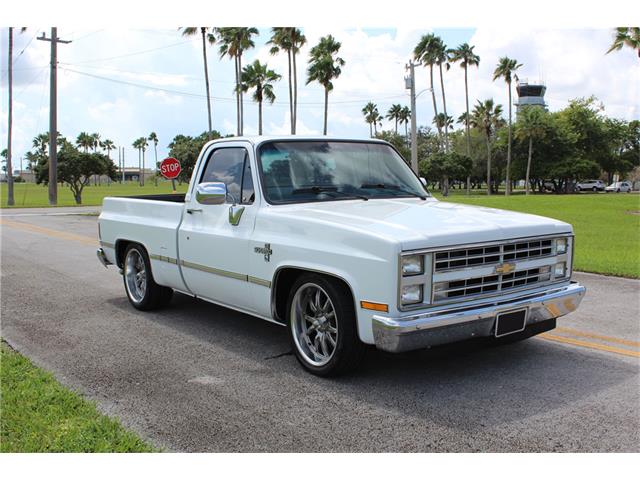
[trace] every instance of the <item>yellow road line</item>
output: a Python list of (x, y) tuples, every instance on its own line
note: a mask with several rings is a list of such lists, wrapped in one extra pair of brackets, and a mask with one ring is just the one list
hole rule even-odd
[(591, 349), (605, 351), (622, 355), (640, 358), (640, 352), (618, 348), (596, 343), (588, 342), (580, 340), (544, 333), (539, 335), (539, 337), (551, 341), (585, 347)]
[(26, 223), (0, 218), (0, 225), (1, 225), (29, 232), (36, 233), (52, 237), (78, 242), (87, 245), (96, 246), (98, 242), (97, 238), (74, 234)]
[(587, 338), (597, 339), (602, 340), (613, 343), (617, 343), (623, 345), (640, 348), (640, 342), (628, 340), (607, 336), (597, 334), (588, 332), (584, 332), (568, 328), (562, 327), (555, 328), (555, 332), (561, 333), (565, 333), (571, 335)]

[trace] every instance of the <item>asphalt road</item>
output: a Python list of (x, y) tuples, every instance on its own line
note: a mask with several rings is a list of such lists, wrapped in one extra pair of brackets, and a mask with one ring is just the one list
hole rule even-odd
[(558, 330), (517, 344), (493, 348), (466, 346), (394, 355), (371, 351), (359, 373), (337, 379), (321, 379), (303, 372), (290, 352), (284, 328), (178, 294), (168, 309), (151, 313), (136, 312), (128, 303), (116, 268), (104, 269), (95, 258), (96, 217), (83, 215), (44, 215), (52, 210), (1, 210), (1, 336), (37, 364), (53, 372), (61, 382), (96, 401), (103, 412), (119, 417), (123, 423), (157, 446), (172, 451), (640, 451), (640, 281), (577, 273), (574, 277), (589, 288), (580, 310), (560, 320)]

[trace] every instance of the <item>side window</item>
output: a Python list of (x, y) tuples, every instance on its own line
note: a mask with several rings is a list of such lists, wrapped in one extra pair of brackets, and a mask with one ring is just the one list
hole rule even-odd
[(228, 194), (237, 202), (240, 203), (240, 197), (244, 165), (247, 154), (246, 149), (234, 147), (232, 148), (221, 148), (214, 150), (208, 160), (207, 164), (200, 180), (200, 183), (209, 182), (222, 182), (226, 185)]
[(245, 155), (245, 160), (242, 179), (242, 193), (241, 204), (252, 204), (255, 198), (253, 182), (251, 170), (250, 161), (248, 154)]

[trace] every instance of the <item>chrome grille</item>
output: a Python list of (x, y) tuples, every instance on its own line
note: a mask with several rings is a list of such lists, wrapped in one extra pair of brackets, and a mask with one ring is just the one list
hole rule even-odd
[(518, 271), (507, 274), (497, 274), (460, 280), (447, 281), (435, 283), (433, 293), (435, 303), (461, 297), (470, 297), (517, 288), (541, 282), (549, 281), (551, 277), (551, 271), (549, 266), (536, 268)]
[(553, 254), (552, 239), (539, 239), (498, 245), (472, 247), (450, 250), (436, 253), (434, 271), (439, 272), (469, 267), (497, 264), (504, 262), (515, 260), (523, 260), (550, 256)]

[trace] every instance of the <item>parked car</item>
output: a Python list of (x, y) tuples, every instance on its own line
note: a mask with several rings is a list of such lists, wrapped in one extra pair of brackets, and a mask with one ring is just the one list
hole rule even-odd
[(127, 297), (135, 309), (148, 310), (166, 305), (176, 291), (286, 326), (294, 354), (305, 369), (326, 377), (356, 367), (368, 343), (388, 352), (400, 352), (481, 337), (490, 337), (497, 341), (518, 340), (556, 328), (556, 319), (578, 308), (586, 289), (572, 280), (573, 228), (567, 223), (535, 215), (436, 201), (390, 143), (377, 140), (349, 140), (320, 137), (238, 137), (207, 142), (199, 156), (186, 194), (176, 194), (105, 198), (99, 221), (99, 261), (120, 268)]
[(623, 182), (615, 182), (605, 188), (606, 193), (607, 192), (627, 192), (627, 193), (632, 191), (632, 187), (631, 183), (626, 181), (621, 181)]
[(594, 191), (605, 191), (606, 184), (601, 180), (585, 180), (577, 183), (575, 187), (576, 191), (585, 191), (589, 190)]

